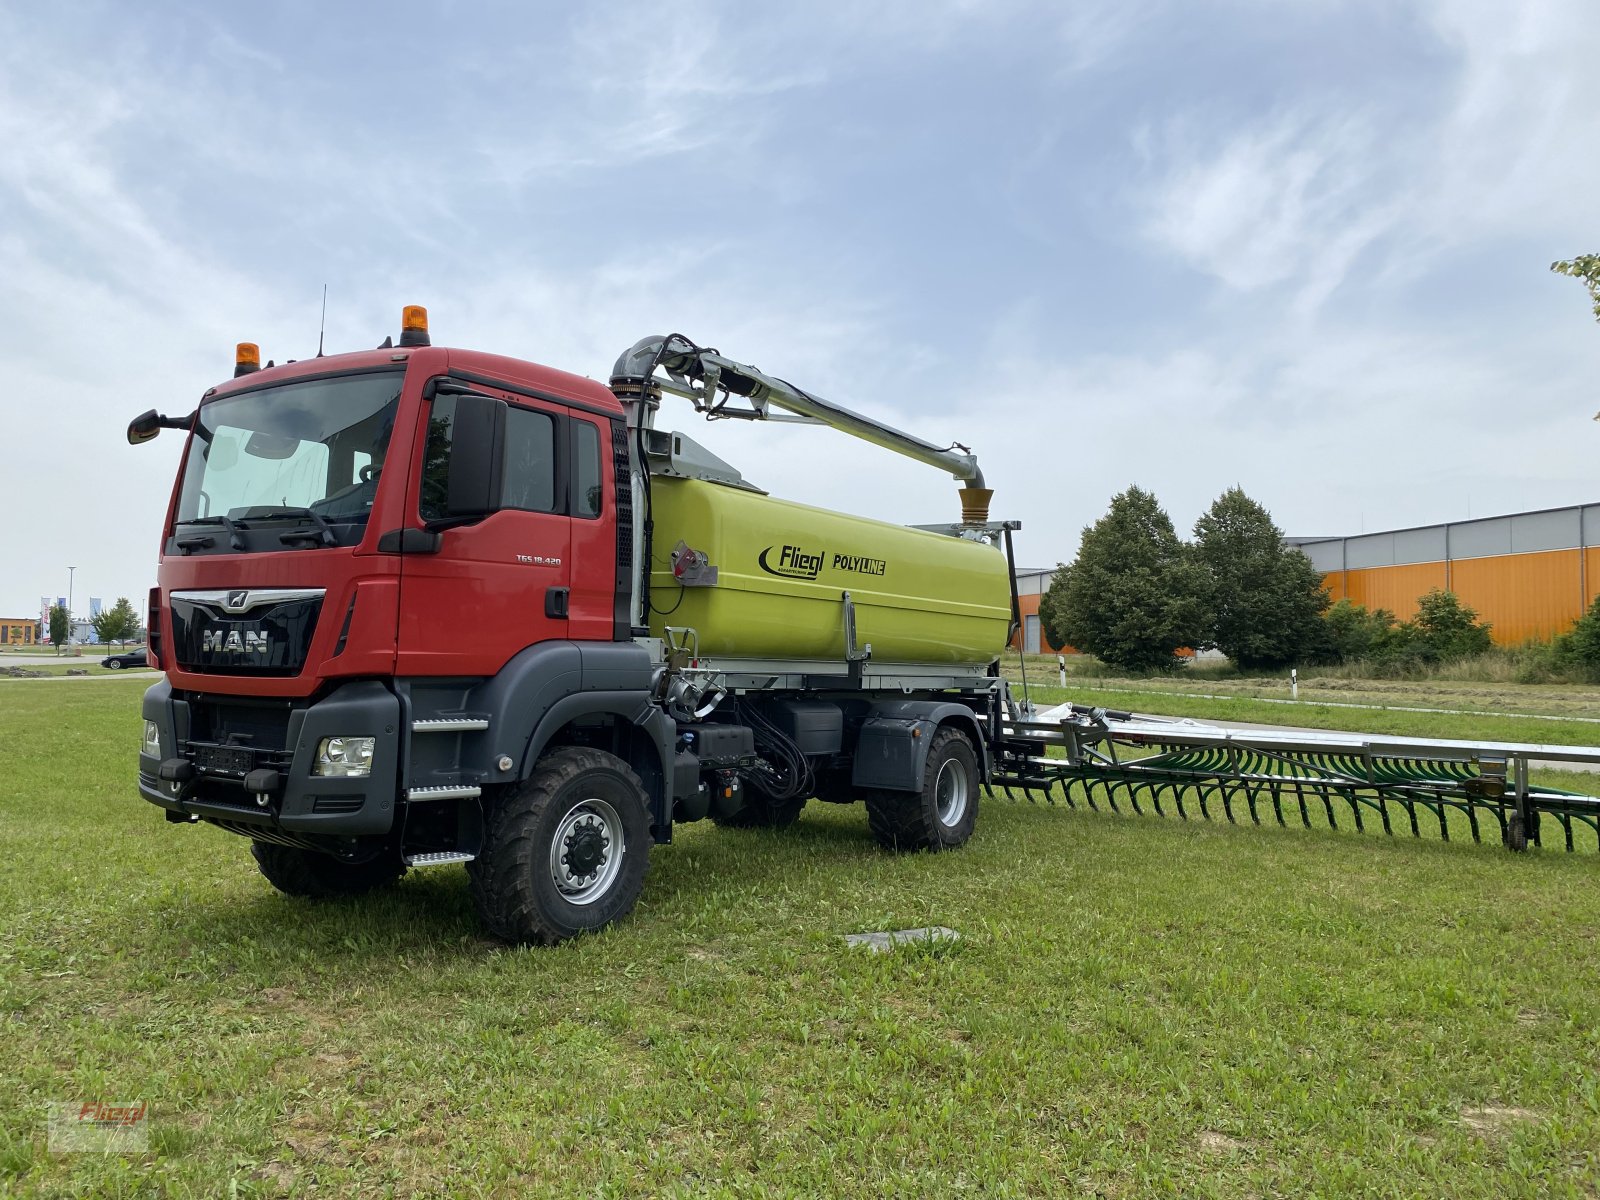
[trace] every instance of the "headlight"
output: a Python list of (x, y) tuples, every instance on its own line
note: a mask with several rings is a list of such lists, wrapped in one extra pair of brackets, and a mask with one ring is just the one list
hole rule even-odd
[(363, 777), (370, 774), (375, 742), (374, 737), (330, 737), (321, 740), (318, 747), (316, 764), (313, 770), (313, 775), (328, 777)]
[(141, 748), (141, 754), (159, 759), (161, 755), (159, 729), (155, 722), (146, 719), (144, 723), (143, 741)]

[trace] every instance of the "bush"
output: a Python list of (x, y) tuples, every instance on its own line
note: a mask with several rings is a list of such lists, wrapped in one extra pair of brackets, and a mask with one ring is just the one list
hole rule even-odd
[(1396, 625), (1396, 619), (1392, 613), (1382, 608), (1371, 611), (1346, 599), (1342, 599), (1330, 606), (1323, 617), (1326, 643), (1331, 657), (1335, 662), (1346, 663), (1370, 659), (1374, 656), (1380, 643), (1384, 642)]
[[(1434, 588), (1419, 600), (1417, 615), (1409, 622), (1397, 622), (1393, 614), (1383, 609), (1370, 611), (1345, 599), (1333, 605), (1322, 618), (1334, 659), (1340, 663), (1367, 662), (1376, 674), (1394, 677), (1417, 674), (1425, 667), (1485, 655), (1493, 649), (1489, 625), (1477, 622), (1475, 611), (1463, 605), (1453, 593)], [(1530, 655), (1522, 665), (1530, 674), (1548, 673), (1555, 668), (1549, 656)], [(1596, 650), (1600, 653), (1600, 616), (1596, 616)]]
[(1463, 658), (1488, 651), (1492, 644), (1489, 625), (1477, 623), (1475, 611), (1463, 605), (1453, 593), (1433, 588), (1419, 600), (1417, 615), (1404, 625), (1415, 652), (1424, 662), (1435, 663)]
[(1586, 612), (1575, 623), (1571, 630), (1556, 639), (1552, 649), (1554, 658), (1567, 673), (1587, 682), (1600, 682), (1600, 597), (1597, 597)]

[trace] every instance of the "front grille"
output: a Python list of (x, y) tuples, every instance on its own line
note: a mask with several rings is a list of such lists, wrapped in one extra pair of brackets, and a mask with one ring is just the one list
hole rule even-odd
[(173, 635), (172, 654), (178, 666), (187, 671), (223, 675), (293, 676), (305, 665), (324, 598), (321, 589), (239, 590), (231, 591), (172, 593), (169, 598)]

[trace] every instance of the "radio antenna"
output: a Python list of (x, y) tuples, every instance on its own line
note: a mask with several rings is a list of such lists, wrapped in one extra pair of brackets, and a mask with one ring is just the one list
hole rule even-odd
[(326, 311), (327, 285), (325, 282), (322, 300), (321, 320), (319, 326), (319, 342), (317, 356), (319, 358), (324, 356), (324, 342)]

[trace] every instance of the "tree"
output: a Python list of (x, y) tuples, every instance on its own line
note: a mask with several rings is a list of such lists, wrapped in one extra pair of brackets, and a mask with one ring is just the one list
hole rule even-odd
[(1552, 263), (1550, 268), (1553, 272), (1577, 279), (1582, 282), (1589, 292), (1596, 320), (1600, 320), (1600, 255), (1592, 254), (1578, 256), (1572, 260), (1563, 260)]
[(128, 598), (122, 596), (109, 608), (92, 618), (91, 624), (99, 641), (108, 644), (114, 641), (123, 643), (137, 636), (140, 626), (139, 617)]
[(1112, 498), (1107, 514), (1084, 530), (1075, 562), (1058, 570), (1041, 602), (1041, 620), (1052, 645), (1071, 645), (1095, 655), (1109, 664), (1131, 670), (1161, 670), (1175, 665), (1178, 648), (1202, 643), (1207, 626), (1205, 573), (1177, 536), (1170, 520), (1153, 495), (1135, 486)]
[(52, 605), (48, 612), (50, 636), (57, 655), (69, 640), (71, 631), (69, 616), (65, 607), (61, 605)]
[(1320, 574), (1302, 551), (1285, 546), (1282, 532), (1265, 509), (1236, 486), (1223, 493), (1194, 525), (1196, 559), (1205, 570), (1209, 585), (1209, 606), (1214, 619), (1208, 641), (1243, 669), (1277, 668), (1326, 656), (1328, 634), (1320, 619), (1330, 602)]

